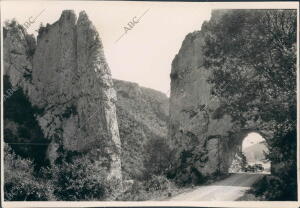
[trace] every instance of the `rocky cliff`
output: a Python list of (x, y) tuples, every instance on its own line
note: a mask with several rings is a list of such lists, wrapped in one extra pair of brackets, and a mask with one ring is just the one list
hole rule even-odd
[[(172, 62), (171, 79), (170, 112), (169, 135), (171, 144), (177, 153), (177, 166), (182, 165), (180, 161), (184, 161), (190, 159), (194, 161), (190, 167), (196, 175), (209, 176), (215, 173), (226, 173), (230, 165), (237, 150), (241, 148), (242, 140), (250, 129), (242, 130), (238, 127), (233, 125), (232, 119), (230, 115), (222, 115), (222, 107), (218, 97), (213, 94), (214, 85), (208, 81), (212, 74), (212, 70), (204, 66), (204, 58), (205, 36), (210, 34), (202, 30), (188, 34), (184, 40), (178, 53)], [(209, 22), (212, 24), (220, 19), (227, 11), (214, 11)], [(188, 176), (191, 170), (187, 171), (183, 171), (183, 178)]]
[(227, 131), (232, 128), (231, 120), (229, 116), (219, 119), (213, 119), (213, 113), (219, 106), (218, 99), (212, 95), (211, 90), (214, 87), (207, 81), (211, 72), (203, 67), (202, 51), (203, 41), (202, 31), (189, 34), (185, 39), (179, 52), (174, 59), (172, 63), (171, 80), (170, 111), (169, 135), (173, 148), (177, 149), (179, 153), (193, 149), (199, 152), (203, 152), (203, 158), (197, 162), (196, 168), (204, 175), (209, 175), (215, 173), (220, 167), (224, 172), (227, 168), (227, 164), (222, 163), (218, 160), (229, 158), (227, 149), (220, 147), (227, 142)]
[(118, 80), (114, 80), (114, 86), (117, 93), (117, 113), (120, 135), (122, 143), (122, 168), (124, 177), (130, 179), (138, 179), (143, 176), (144, 166), (143, 161), (146, 151), (144, 147), (151, 139), (160, 139), (165, 140), (167, 139), (168, 117), (169, 105), (167, 96), (160, 92), (150, 89), (142, 87), (135, 83)]
[[(78, 19), (73, 11), (63, 11), (59, 20), (53, 24), (40, 28), (36, 44), (34, 37), (28, 35), (24, 29), (14, 22), (6, 26), (4, 30), (4, 74), (10, 87), (20, 91), (22, 97), (32, 109), (31, 115), (33, 120), (27, 127), (33, 125), (41, 130), (41, 135), (47, 142), (47, 157), (52, 163), (66, 151), (75, 151), (87, 153), (96, 161), (100, 168), (107, 168), (109, 172), (109, 177), (115, 177), (122, 180), (121, 167), (121, 147), (116, 112), (116, 94), (108, 65), (105, 60), (102, 43), (98, 33), (85, 12), (80, 12)], [(8, 125), (19, 124), (23, 122), (17, 121), (13, 115), (5, 124), (5, 128), (10, 135), (14, 133)], [(14, 97), (15, 93), (5, 99), (7, 103)], [(32, 142), (32, 136), (24, 135), (28, 138), (27, 142)], [(5, 141), (9, 142), (10, 138), (6, 137)]]

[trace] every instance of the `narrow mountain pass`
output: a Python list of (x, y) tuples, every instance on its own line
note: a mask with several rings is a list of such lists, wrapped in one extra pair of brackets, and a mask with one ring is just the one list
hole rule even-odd
[(252, 185), (253, 184), (264, 176), (264, 174), (237, 173), (231, 175), (227, 178), (209, 185), (204, 186), (200, 186), (196, 188), (192, 191), (180, 194), (169, 199), (171, 201), (234, 201), (238, 199), (244, 195), (247, 190), (249, 190)]

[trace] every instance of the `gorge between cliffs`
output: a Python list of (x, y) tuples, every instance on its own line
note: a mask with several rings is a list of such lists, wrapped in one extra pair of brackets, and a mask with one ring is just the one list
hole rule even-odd
[[(216, 200), (257, 200), (297, 200), (297, 173), (296, 168), (297, 154), (296, 125), (297, 121), (296, 78), (296, 12), (292, 10), (213, 10), (210, 20), (204, 22), (199, 30), (187, 34), (177, 54), (170, 65), (170, 96), (129, 81), (114, 79), (105, 57), (105, 52), (100, 35), (85, 11), (81, 11), (77, 17), (74, 11), (66, 9), (55, 23), (40, 27), (37, 36), (28, 34), (25, 28), (14, 20), (7, 21), (3, 28), (3, 41), (4, 169), (4, 198), (8, 201), (104, 201), (187, 200), (211, 200), (211, 193), (218, 193)], [(245, 139), (250, 134), (256, 134), (264, 139), (255, 147), (265, 153), (257, 153), (251, 148), (242, 151)], [(230, 186), (245, 187), (228, 192), (228, 198), (217, 198), (225, 192), (216, 186)], [(264, 173), (266, 161), (270, 163), (269, 173)], [(285, 190), (291, 190), (289, 196)], [(275, 182), (279, 187), (272, 187)]]

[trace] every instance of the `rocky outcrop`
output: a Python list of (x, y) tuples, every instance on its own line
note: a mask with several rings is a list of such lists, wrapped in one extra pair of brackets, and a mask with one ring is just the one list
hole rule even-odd
[[(13, 20), (3, 28), (3, 67), (4, 76), (3, 78), (4, 94), (3, 98), (4, 112), (4, 141), (10, 143), (16, 153), (24, 157), (28, 157), (35, 160), (35, 161), (38, 166), (44, 163), (45, 153), (49, 141), (44, 138), (43, 133), (34, 115), (38, 113), (38, 109), (34, 108), (28, 98), (27, 94), (35, 89), (31, 82), (32, 72), (32, 62), (33, 56), (36, 46), (36, 42), (34, 37), (27, 34), (26, 30), (15, 21)], [(27, 143), (34, 143), (40, 145), (30, 145)]]
[(117, 93), (117, 113), (120, 135), (122, 143), (122, 168), (124, 177), (128, 179), (140, 179), (143, 175), (144, 168), (143, 161), (146, 151), (144, 147), (151, 139), (167, 139), (168, 119), (168, 111), (169, 105), (167, 96), (160, 92), (150, 89), (142, 87), (135, 83), (118, 80), (114, 80), (114, 86)]
[(223, 160), (229, 157), (227, 148), (222, 148), (227, 141), (228, 132), (232, 127), (231, 118), (228, 116), (218, 119), (213, 119), (213, 114), (219, 106), (218, 98), (214, 97), (211, 92), (213, 86), (207, 81), (211, 72), (203, 67), (203, 61), (202, 48), (204, 43), (202, 31), (189, 34), (185, 39), (179, 52), (174, 59), (172, 63), (171, 80), (170, 111), (170, 116), (169, 135), (173, 148), (177, 149), (179, 153), (185, 150), (189, 150), (194, 146), (201, 151), (205, 152), (206, 161), (202, 165), (200, 159), (197, 166), (199, 171), (204, 175), (209, 175), (221, 169), (226, 172), (227, 167), (227, 163), (222, 163), (218, 160)]
[[(219, 98), (212, 94), (212, 90), (215, 86), (208, 81), (213, 71), (204, 66), (204, 54), (205, 40), (206, 31), (201, 30), (188, 34), (183, 42), (178, 54), (175, 57), (172, 63), (171, 80), (170, 112), (169, 136), (172, 147), (177, 151), (177, 158), (175, 159), (179, 164), (182, 159), (182, 152), (192, 152), (199, 155), (199, 158), (195, 158), (194, 164), (194, 169), (203, 176), (209, 176), (215, 173), (227, 173), (236, 152), (241, 149), (242, 141), (249, 132), (254, 131), (256, 126), (249, 123), (248, 128), (244, 129), (240, 129), (240, 127), (233, 125), (232, 119), (230, 115), (222, 115), (222, 108)], [(213, 11), (210, 22), (218, 21), (227, 11)]]
[(122, 180), (121, 167), (121, 145), (116, 114), (116, 94), (108, 65), (105, 60), (102, 43), (98, 33), (85, 12), (81, 12), (78, 19), (73, 11), (63, 11), (59, 20), (53, 24), (40, 28), (36, 46), (33, 37), (27, 35), (25, 30), (16, 24), (6, 27), (4, 38), (4, 72), (12, 86), (21, 89), (32, 105), (40, 110), (34, 114), (44, 136), (49, 142), (47, 153), (49, 159), (52, 163), (65, 151), (75, 151), (88, 153), (96, 161), (100, 168), (107, 168), (109, 172), (109, 177), (114, 177)]

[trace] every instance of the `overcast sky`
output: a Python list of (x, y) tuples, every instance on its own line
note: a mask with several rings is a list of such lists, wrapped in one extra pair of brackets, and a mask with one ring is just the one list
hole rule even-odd
[(259, 143), (265, 141), (265, 140), (260, 134), (253, 132), (251, 133), (250, 133), (246, 136), (244, 140), (243, 139), (242, 148), (244, 149), (251, 146)]
[[(96, 27), (104, 44), (104, 51), (109, 65), (111, 69), (113, 78), (139, 83), (140, 85), (158, 90), (169, 95), (170, 81), (169, 76), (171, 69), (171, 62), (179, 50), (183, 40), (187, 34), (196, 30), (200, 30), (202, 23), (210, 18), (212, 8), (216, 9), (221, 8), (245, 8), (256, 7), (260, 8), (271, 7), (276, 8), (284, 6), (288, 8), (292, 4), (298, 6), (294, 3), (289, 3), (285, 2), (268, 4), (264, 3), (231, 3), (209, 3), (187, 2), (126, 2), (80, 1), (27, 1), (26, 4), (22, 1), (1, 1), (1, 10), (2, 20), (15, 18), (22, 24), (27, 21), (30, 17), (34, 18), (39, 15), (34, 23), (30, 27), (28, 31), (35, 34), (40, 24), (53, 23), (58, 20), (61, 14), (62, 10), (71, 9), (75, 11), (77, 15), (81, 10), (85, 10), (91, 20)], [(135, 26), (124, 35), (120, 40), (116, 42), (124, 32), (124, 28), (134, 18), (136, 19), (146, 12), (146, 13)]]
[[(96, 27), (104, 44), (104, 51), (109, 65), (111, 69), (113, 78), (135, 82), (143, 86), (151, 88), (167, 93), (170, 87), (170, 81), (169, 76), (171, 68), (171, 62), (178, 51), (184, 38), (188, 33), (196, 30), (200, 30), (203, 21), (210, 19), (211, 8), (208, 3), (206, 5), (195, 3), (170, 3), (130, 2), (98, 2), (94, 1), (90, 2), (82, 2), (78, 1), (72, 2), (45, 2), (40, 1), (36, 2), (28, 2), (20, 7), (20, 2), (4, 2), (2, 9), (3, 20), (14, 18), (21, 24), (25, 22), (32, 16), (34, 19), (39, 13), (40, 15), (29, 29), (29, 33), (35, 33), (41, 22), (45, 25), (47, 23), (51, 24), (59, 19), (62, 10), (71, 9), (75, 11), (78, 17), (80, 10), (85, 10), (91, 20)], [(128, 23), (134, 19), (135, 21), (144, 14), (144, 15), (136, 25), (130, 30), (118, 41), (119, 37), (123, 34)]]

